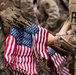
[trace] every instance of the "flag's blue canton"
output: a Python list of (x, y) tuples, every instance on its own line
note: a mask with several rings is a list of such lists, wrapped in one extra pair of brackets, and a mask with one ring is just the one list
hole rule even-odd
[(55, 54), (55, 50), (50, 47), (49, 47), (47, 51), (50, 56), (53, 56)]
[(32, 33), (34, 36), (35, 32), (37, 35), (39, 33), (39, 29), (38, 25), (35, 24), (31, 22), (28, 22), (33, 26), (31, 27), (27, 27), (29, 26), (22, 27), (17, 29), (16, 27), (12, 26), (10, 28), (10, 34), (16, 38), (17, 44), (22, 45), (24, 45), (31, 48), (32, 46)]
[(27, 26), (25, 26), (27, 32), (30, 33), (34, 34), (37, 33), (38, 34), (39, 33), (39, 29), (38, 25), (34, 23), (29, 21), (28, 23), (33, 26), (31, 28)]

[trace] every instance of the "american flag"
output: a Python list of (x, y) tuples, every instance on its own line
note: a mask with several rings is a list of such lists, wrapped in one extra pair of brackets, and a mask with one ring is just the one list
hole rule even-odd
[(56, 69), (57, 74), (55, 75), (71, 75), (70, 72), (70, 71), (66, 66), (66, 59), (58, 53), (56, 52), (54, 51), (56, 50), (54, 50), (50, 47), (49, 46), (47, 51), (50, 56), (52, 61), (54, 64), (54, 66)]
[[(46, 52), (47, 48), (46, 43), (47, 43), (48, 35), (48, 31), (45, 29), (31, 22), (29, 22), (32, 26), (32, 28), (28, 27), (29, 26), (22, 27), (18, 29), (13, 26), (10, 27), (10, 31), (9, 33), (5, 39), (5, 48), (4, 52), (5, 62), (6, 64), (4, 65), (8, 66), (12, 73), (12, 75), (25, 75), (25, 74), (29, 75), (33, 75), (38, 74), (37, 66), (36, 65), (36, 61), (37, 59), (35, 57), (35, 51), (37, 51), (38, 55), (39, 55), (44, 58), (49, 59), (48, 54), (50, 55), (50, 54), (47, 50)], [(58, 75), (71, 75), (68, 72), (69, 72), (68, 69), (64, 67), (63, 72), (61, 69), (59, 65), (61, 65), (61, 64), (64, 60), (64, 58), (60, 55), (56, 53), (54, 53), (52, 57), (52, 54), (50, 57), (52, 60), (56, 68), (57, 72)], [(67, 73), (65, 74), (66, 71)], [(63, 73), (61, 73), (62, 71)]]

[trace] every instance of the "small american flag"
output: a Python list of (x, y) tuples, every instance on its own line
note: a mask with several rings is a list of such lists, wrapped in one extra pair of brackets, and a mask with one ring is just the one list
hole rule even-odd
[[(48, 31), (45, 29), (31, 22), (29, 22), (32, 26), (32, 28), (28, 27), (29, 26), (22, 27), (18, 29), (13, 26), (10, 27), (10, 31), (6, 38), (5, 39), (5, 47), (4, 54), (6, 66), (8, 66), (12, 73), (12, 75), (25, 75), (25, 74), (29, 75), (33, 75), (38, 74), (37, 66), (36, 65), (36, 61), (37, 59), (35, 57), (35, 51), (37, 51), (38, 55), (39, 55), (44, 58), (49, 59), (48, 54), (50, 55), (50, 54), (47, 50), (46, 52), (47, 48), (46, 43), (47, 43), (48, 35)], [(57, 72), (58, 75), (66, 75), (70, 75), (68, 70), (66, 67), (63, 67), (63, 70), (60, 69), (62, 69), (60, 65), (61, 65), (64, 59), (62, 56), (56, 53), (53, 53), (53, 55), (51, 55), (51, 58), (56, 68)], [(65, 74), (64, 73), (64, 72), (68, 72)]]
[(57, 52), (56, 53), (54, 49), (53, 51), (53, 49), (49, 47), (47, 51), (51, 58), (51, 59), (54, 64), (54, 66), (56, 69), (57, 74), (55, 75), (71, 75), (68, 68), (66, 66), (66, 59), (58, 53)]
[[(10, 31), (6, 38), (5, 39), (5, 46), (4, 55), (6, 63), (6, 66), (10, 66), (9, 67), (11, 70), (13, 74), (14, 75), (19, 75), (17, 74), (21, 75), (19, 74), (23, 75), (27, 74), (28, 75), (33, 75), (38, 74), (38, 71), (36, 67), (36, 60), (34, 52), (36, 49), (38, 54), (39, 53), (40, 56), (46, 58), (48, 58), (46, 51), (46, 47), (47, 49), (46, 44), (47, 40), (48, 32), (47, 30), (40, 27), (37, 27), (39, 26), (31, 22), (29, 22), (32, 26), (32, 28), (28, 27), (29, 26), (22, 27), (19, 29), (18, 29), (13, 26), (10, 27)], [(35, 39), (35, 43), (33, 42)]]

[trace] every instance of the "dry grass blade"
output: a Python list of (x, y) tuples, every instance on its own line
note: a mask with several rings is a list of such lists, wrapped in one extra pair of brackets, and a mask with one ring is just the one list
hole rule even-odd
[(14, 27), (21, 28), (19, 26), (15, 24), (10, 20), (7, 19), (7, 22), (11, 25), (16, 26)]
[(18, 21), (25, 25), (28, 25), (29, 27), (33, 27), (26, 21), (25, 20), (22, 16), (15, 14), (17, 18)]
[(61, 35), (61, 39), (64, 41), (73, 48), (75, 47), (69, 42), (62, 36)]

